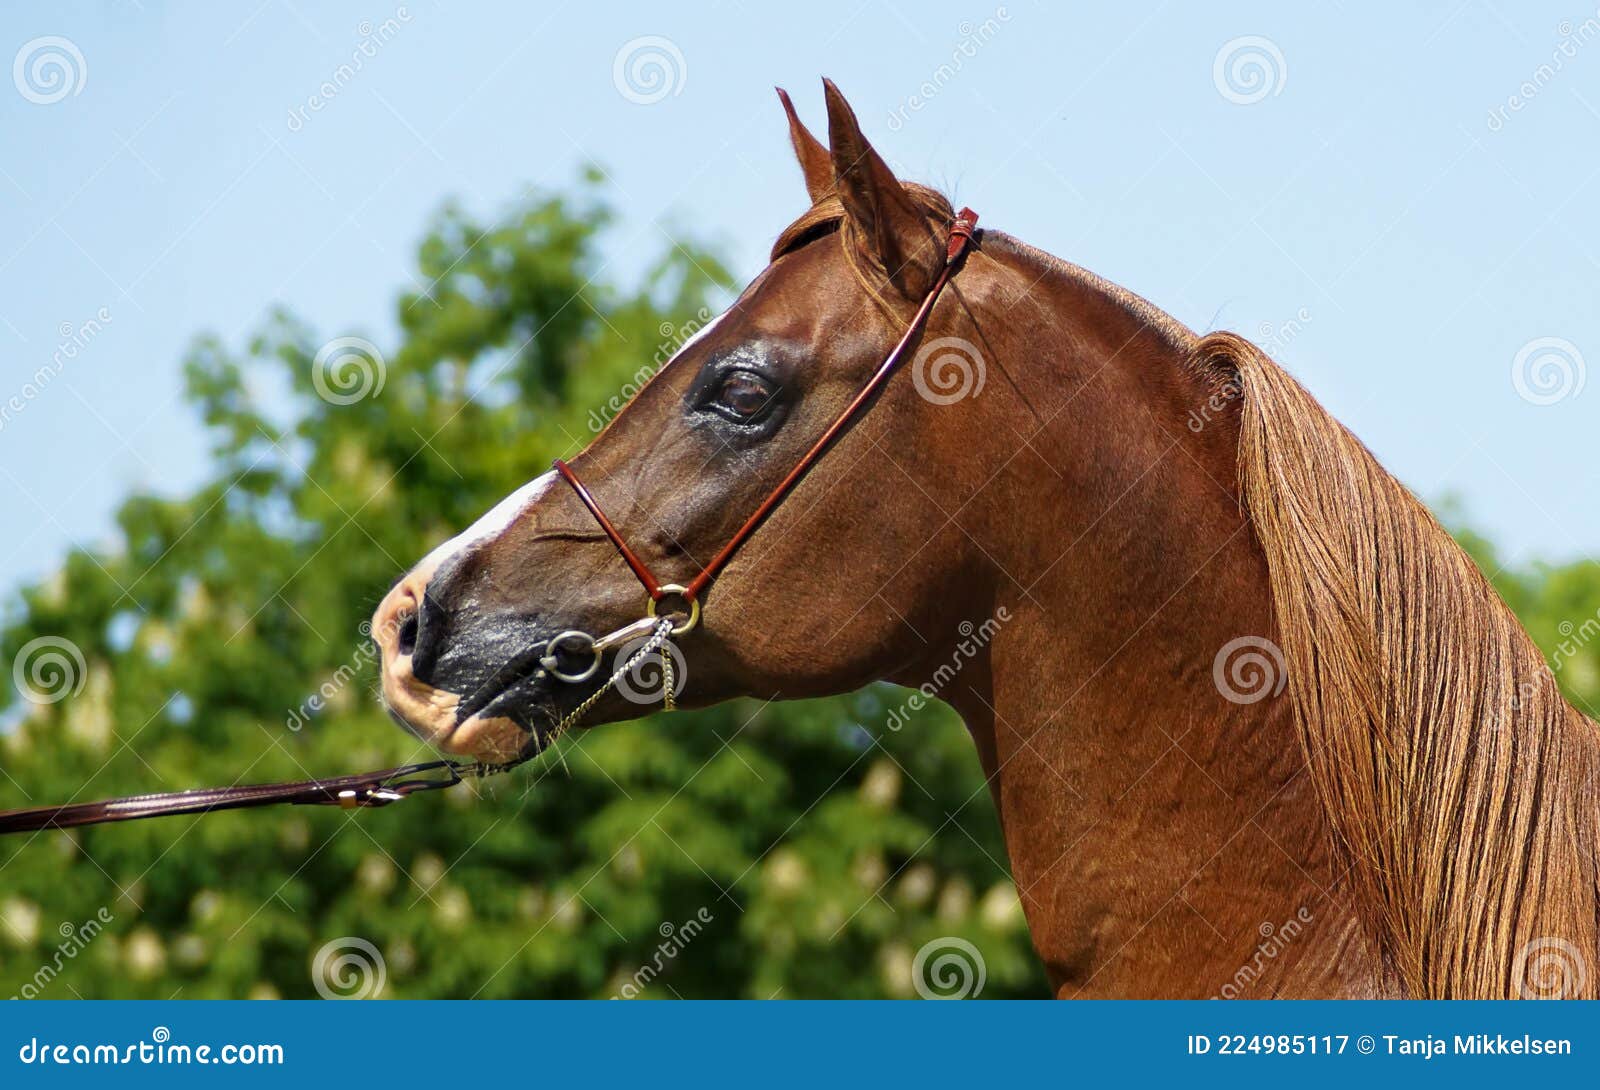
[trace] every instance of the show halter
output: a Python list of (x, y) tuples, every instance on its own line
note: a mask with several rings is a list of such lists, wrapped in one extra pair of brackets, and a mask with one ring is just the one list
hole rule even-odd
[[(686, 633), (699, 624), (701, 595), (723, 568), (892, 377), (910, 346), (926, 324), (939, 297), (972, 245), (979, 215), (963, 207), (949, 229), (944, 265), (902, 336), (855, 397), (689, 584), (663, 584), (639, 555), (633, 551), (569, 464), (557, 458), (553, 467), (571, 487), (647, 592), (646, 616), (598, 639), (578, 630), (565, 631), (547, 641), (539, 670), (566, 684), (587, 682), (598, 670), (604, 651), (642, 637), (644, 641), (621, 660), (613, 674), (551, 729), (551, 741), (582, 719), (601, 698), (651, 655), (661, 652), (664, 708), (675, 708), (674, 678), (670, 655), (663, 649), (669, 637)], [(415, 793), (452, 787), (468, 778), (480, 778), (509, 770), (531, 756), (504, 763), (434, 761), (340, 777), (286, 783), (202, 789), (0, 812), (0, 834), (59, 829), (156, 817), (285, 804), (338, 806), (347, 809), (383, 807)], [(682, 601), (686, 616), (681, 622), (659, 614), (663, 602), (675, 596)], [(591, 655), (591, 661), (581, 670), (563, 670), (561, 655)]]

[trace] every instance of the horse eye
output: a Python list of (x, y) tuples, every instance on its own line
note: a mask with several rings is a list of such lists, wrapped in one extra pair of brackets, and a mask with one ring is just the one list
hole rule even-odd
[(770, 383), (761, 377), (748, 372), (737, 371), (731, 373), (724, 379), (714, 401), (717, 405), (731, 415), (742, 420), (752, 419), (764, 410), (772, 400), (774, 391)]

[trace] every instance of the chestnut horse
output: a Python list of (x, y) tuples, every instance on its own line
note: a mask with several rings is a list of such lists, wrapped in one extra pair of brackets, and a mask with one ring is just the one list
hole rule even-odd
[[(880, 679), (934, 690), (964, 718), (986, 772), (1035, 947), (1061, 997), (1594, 996), (1600, 984), (1596, 726), (1565, 703), (1535, 647), (1468, 557), (1413, 497), (1300, 386), (1253, 345), (1231, 334), (1197, 335), (1134, 294), (993, 230), (982, 231), (919, 331), (912, 317), (939, 281), (953, 209), (937, 192), (898, 180), (866, 140), (840, 92), (825, 80), (830, 148), (811, 136), (782, 95), (811, 208), (777, 238), (769, 265), (722, 316), (682, 349), (572, 464), (644, 566), (689, 583), (853, 400), (909, 327), (914, 353), (700, 594), (701, 623), (675, 640), (690, 675), (684, 702), (841, 694)], [(582, 705), (590, 724), (636, 717), (640, 708), (594, 679), (570, 684), (533, 665), (528, 653), (562, 631), (642, 630), (639, 584), (578, 493), (553, 472), (534, 480), (406, 575), (377, 610), (385, 698), (400, 720), (446, 750), (498, 761), (538, 750)]]

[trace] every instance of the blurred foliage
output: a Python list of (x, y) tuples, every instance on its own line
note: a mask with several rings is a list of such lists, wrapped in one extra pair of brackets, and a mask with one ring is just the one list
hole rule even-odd
[[(983, 952), (989, 997), (1045, 994), (972, 745), (953, 713), (934, 707), (898, 731), (886, 730), (888, 686), (829, 701), (764, 705), (749, 701), (589, 731), (512, 777), (362, 813), (310, 807), (168, 819), (0, 841), (0, 994), (109, 998), (315, 996), (313, 961), (329, 941), (359, 936), (383, 956), (386, 997), (727, 996), (911, 996), (913, 957), (932, 938), (960, 936)], [(0, 636), (0, 661), (10, 664), (38, 637), (68, 639), (86, 662), (57, 703), (32, 703), (8, 686), (0, 735), (0, 807), (342, 773), (429, 758), (380, 711), (363, 621), (400, 571), (591, 434), (589, 420), (684, 323), (727, 293), (730, 278), (712, 253), (673, 246), (632, 291), (608, 282), (600, 255), (609, 215), (592, 176), (566, 196), (536, 196), (492, 223), (446, 208), (418, 248), (415, 290), (398, 300), (399, 343), (385, 350), (381, 389), (345, 405), (319, 398), (312, 378), (324, 337), (278, 312), (242, 347), (202, 337), (185, 361), (189, 398), (213, 436), (210, 482), (186, 496), (132, 495), (117, 512), (120, 547), (72, 553), (50, 580), (24, 589)], [(80, 949), (66, 932), (98, 917), (111, 922)]]

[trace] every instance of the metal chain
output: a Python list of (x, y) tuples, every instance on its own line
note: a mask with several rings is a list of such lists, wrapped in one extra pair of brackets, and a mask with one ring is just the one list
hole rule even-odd
[[(583, 719), (593, 707), (629, 673), (650, 655), (659, 651), (662, 660), (664, 681), (663, 706), (665, 711), (675, 711), (674, 677), (670, 653), (662, 647), (674, 630), (674, 620), (670, 617), (662, 617), (640, 648), (627, 658), (599, 688), (558, 722), (540, 752), (548, 751), (564, 734)], [(455, 766), (456, 774), (483, 778), (507, 772), (531, 759), (535, 754), (505, 763), (479, 763)]]
[[(674, 628), (674, 620), (665, 616), (658, 623), (650, 636), (633, 655), (620, 665), (610, 678), (559, 722), (551, 734), (551, 744), (578, 722), (625, 676), (651, 654), (660, 649)], [(665, 710), (675, 710), (670, 652), (661, 651), (665, 680), (663, 700)]]

